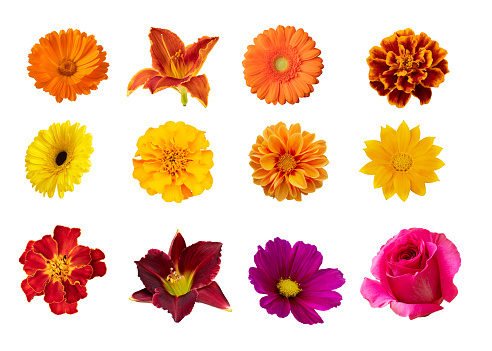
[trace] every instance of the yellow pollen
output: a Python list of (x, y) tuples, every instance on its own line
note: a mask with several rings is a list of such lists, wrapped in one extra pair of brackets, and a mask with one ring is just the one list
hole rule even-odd
[(397, 171), (409, 171), (413, 164), (413, 160), (411, 156), (405, 153), (398, 153), (393, 156), (393, 157), (391, 161), (391, 164), (393, 168)]
[(295, 160), (294, 156), (291, 155), (286, 153), (281, 156), (278, 161), (276, 165), (282, 172), (286, 173), (290, 173), (295, 169), (297, 165), (297, 161)]
[(72, 60), (68, 59), (63, 59), (60, 63), (58, 67), (58, 72), (62, 75), (67, 76), (71, 76), (77, 71), (77, 67), (76, 65)]
[(289, 63), (287, 59), (283, 57), (280, 57), (276, 59), (274, 63), (275, 69), (280, 72), (282, 72), (286, 70), (289, 66)]
[(49, 273), (48, 273), (51, 277), (51, 279), (55, 281), (60, 280), (66, 280), (69, 273), (69, 266), (67, 263), (67, 255), (61, 256), (55, 257), (51, 260), (46, 261)]
[(179, 171), (186, 170), (187, 165), (190, 160), (187, 158), (188, 154), (188, 150), (185, 150), (178, 148), (173, 147), (171, 150), (163, 150), (163, 156), (162, 161), (164, 170), (168, 172), (169, 174), (174, 175)]
[(170, 268), (170, 274), (166, 277), (166, 281), (171, 283), (175, 283), (179, 281), (179, 280), (183, 278), (183, 276), (181, 276), (172, 268)]
[(286, 279), (280, 278), (279, 282), (277, 283), (277, 287), (280, 294), (285, 297), (289, 298), (290, 297), (295, 297), (302, 289), (299, 288), (299, 284), (295, 281), (293, 281), (289, 278)]

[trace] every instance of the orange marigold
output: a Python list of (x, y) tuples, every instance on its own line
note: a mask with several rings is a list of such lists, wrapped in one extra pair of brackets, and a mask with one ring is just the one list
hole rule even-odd
[(371, 50), (367, 62), (370, 68), (369, 74), (370, 86), (377, 91), (380, 96), (387, 96), (389, 104), (402, 108), (407, 104), (412, 94), (419, 99), (421, 105), (429, 103), (432, 95), (431, 88), (439, 86), (444, 80), (445, 74), (449, 73), (448, 62), (445, 58), (447, 51), (439, 47), (438, 42), (430, 39), (425, 33), (415, 34), (410, 28), (396, 32), (381, 41), (380, 47), (374, 46)]
[(279, 103), (283, 105), (286, 101), (291, 104), (298, 103), (300, 97), (308, 97), (314, 90), (313, 85), (319, 82), (317, 78), (321, 75), (323, 67), (322, 60), (319, 56), (321, 51), (315, 47), (315, 41), (302, 29), (297, 30), (293, 27), (278, 26), (276, 30), (271, 28), (258, 35), (254, 40), (254, 45), (249, 45), (243, 62), (244, 74), (247, 86), (251, 87), (251, 93), (256, 93), (259, 99), (275, 104)]
[(88, 95), (92, 90), (96, 90), (99, 82), (108, 78), (106, 74), (109, 64), (105, 62), (106, 54), (102, 46), (98, 45), (93, 35), (88, 36), (85, 32), (69, 29), (65, 33), (64, 29), (58, 33), (54, 31), (41, 38), (38, 43), (33, 46), (32, 51), (28, 56), (31, 65), (27, 67), (30, 76), (36, 80), (35, 87), (43, 90), (56, 98), (58, 104), (65, 99), (76, 101), (76, 96), (81, 94)]
[(249, 155), (251, 159), (250, 165), (254, 170), (252, 175), (254, 183), (263, 187), (265, 195), (273, 197), (280, 201), (285, 199), (301, 201), (301, 194), (306, 195), (313, 192), (322, 186), (324, 180), (328, 178), (327, 172), (322, 168), (330, 162), (324, 154), (326, 150), (326, 142), (322, 140), (314, 141), (316, 135), (306, 131), (302, 132), (299, 124), (291, 125), (288, 130), (282, 121), (275, 125), (269, 126), (263, 131), (263, 135), (259, 135)]

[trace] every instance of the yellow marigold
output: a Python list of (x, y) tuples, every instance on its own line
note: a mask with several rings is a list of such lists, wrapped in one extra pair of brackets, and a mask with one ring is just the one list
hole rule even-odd
[(319, 83), (317, 78), (321, 75), (323, 67), (322, 60), (319, 56), (322, 52), (315, 47), (316, 43), (302, 28), (297, 30), (291, 26), (278, 26), (276, 30), (271, 28), (258, 35), (254, 40), (254, 45), (249, 45), (243, 62), (244, 74), (247, 86), (251, 87), (251, 93), (256, 93), (259, 99), (265, 99), (265, 102), (275, 104), (279, 103), (283, 105), (286, 101), (291, 104), (298, 103), (300, 98), (309, 96), (314, 90), (313, 85)]
[(306, 195), (313, 192), (322, 186), (324, 180), (328, 178), (327, 172), (322, 168), (330, 162), (324, 154), (326, 150), (326, 142), (322, 140), (314, 141), (316, 135), (306, 131), (302, 132), (299, 124), (291, 125), (288, 130), (282, 121), (275, 125), (269, 126), (263, 131), (263, 135), (259, 135), (249, 155), (251, 160), (250, 165), (254, 170), (252, 175), (254, 183), (263, 187), (265, 195), (273, 197), (280, 201), (285, 199), (301, 201), (302, 194)]
[(375, 46), (371, 49), (367, 62), (370, 68), (369, 74), (370, 86), (377, 91), (380, 96), (386, 96), (390, 104), (400, 108), (406, 105), (412, 95), (419, 99), (421, 105), (430, 103), (432, 93), (431, 88), (439, 86), (444, 80), (445, 74), (449, 73), (447, 60), (443, 58), (447, 55), (447, 51), (439, 47), (438, 42), (430, 39), (425, 33), (415, 34), (410, 28), (396, 32), (381, 41), (381, 47)]
[(210, 170), (213, 166), (213, 152), (207, 149), (209, 143), (205, 137), (204, 132), (182, 122), (169, 122), (156, 128), (149, 128), (145, 134), (137, 140), (137, 151), (133, 160), (134, 169), (133, 177), (139, 181), (142, 188), (146, 190), (149, 195), (162, 194), (162, 198), (167, 202), (174, 201), (180, 203), (183, 199), (187, 199), (192, 196), (202, 194), (204, 190), (210, 190), (213, 180)]
[(427, 137), (420, 140), (420, 130), (418, 126), (410, 130), (404, 120), (396, 131), (390, 126), (382, 127), (380, 135), (382, 141), (370, 140), (364, 143), (368, 146), (364, 150), (371, 161), (359, 171), (365, 174), (374, 175), (374, 188), (381, 188), (386, 199), (391, 198), (396, 192), (403, 202), (408, 198), (410, 190), (416, 194), (422, 196), (426, 193), (425, 183), (440, 181), (434, 171), (444, 166), (443, 161), (437, 158), (442, 148), (433, 144), (435, 137)]
[(41, 38), (38, 43), (33, 46), (29, 59), (30, 66), (28, 66), (29, 76), (36, 80), (35, 86), (55, 97), (58, 104), (65, 99), (76, 101), (76, 96), (81, 94), (88, 95), (92, 90), (96, 90), (99, 82), (108, 78), (106, 74), (109, 64), (105, 62), (106, 54), (102, 46), (98, 45), (93, 35), (88, 36), (85, 32), (69, 29), (65, 33), (64, 29), (58, 33), (54, 31)]

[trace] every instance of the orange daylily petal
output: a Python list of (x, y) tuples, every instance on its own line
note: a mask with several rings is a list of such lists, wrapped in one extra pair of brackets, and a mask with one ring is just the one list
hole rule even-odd
[(204, 36), (195, 43), (187, 46), (185, 50), (184, 62), (187, 66), (191, 66), (187, 74), (192, 74), (194, 77), (198, 74), (206, 59), (208, 55), (217, 42), (220, 37), (212, 37)]
[(127, 96), (128, 96), (135, 90), (139, 87), (145, 84), (150, 79), (155, 77), (160, 74), (159, 73), (153, 69), (143, 69), (136, 73), (132, 78), (128, 85), (127, 92)]
[(185, 46), (179, 37), (169, 30), (157, 28), (151, 28), (149, 35), (149, 38), (151, 42), (151, 48), (150, 50), (152, 58), (152, 67), (164, 76), (173, 77), (177, 78), (176, 73), (176, 67), (175, 67), (171, 57), (180, 51), (184, 56), (185, 50)]
[(204, 107), (207, 107), (208, 103), (208, 97), (210, 89), (206, 75), (201, 75), (193, 77), (188, 81), (181, 84), (184, 88), (185, 87), (192, 97), (197, 98)]

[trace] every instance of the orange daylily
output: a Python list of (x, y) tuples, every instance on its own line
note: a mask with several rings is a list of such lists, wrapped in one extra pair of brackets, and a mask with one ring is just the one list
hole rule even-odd
[(149, 89), (152, 94), (167, 88), (173, 88), (181, 94), (181, 101), (185, 107), (187, 103), (187, 93), (190, 92), (191, 96), (198, 99), (204, 107), (207, 107), (208, 101), (208, 96), (210, 89), (206, 75), (197, 75), (204, 63), (208, 54), (220, 38), (203, 36), (196, 43), (186, 46), (177, 35), (167, 29), (151, 28), (149, 35), (151, 43), (152, 68), (143, 69), (135, 74), (128, 85), (127, 95), (130, 95), (134, 90), (143, 85), (144, 88)]

